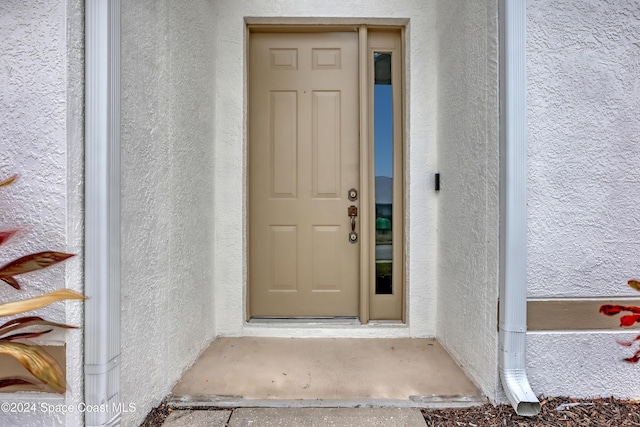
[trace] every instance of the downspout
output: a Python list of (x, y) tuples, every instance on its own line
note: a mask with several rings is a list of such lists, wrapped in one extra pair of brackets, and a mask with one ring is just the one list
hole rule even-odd
[(499, 369), (503, 388), (510, 402), (518, 415), (531, 416), (540, 413), (540, 404), (529, 383), (526, 372), (526, 348), (527, 268), (527, 203), (526, 199), (527, 175), (526, 71), (526, 0), (500, 0), (499, 18), (500, 22), (500, 209), (500, 265), (499, 314)]
[(85, 356), (84, 375), (84, 394), (86, 407), (100, 409), (85, 412), (84, 426), (119, 426), (123, 406), (120, 401), (120, 226), (120, 0), (85, 0), (85, 249), (85, 294), (90, 298), (85, 304), (84, 345)]

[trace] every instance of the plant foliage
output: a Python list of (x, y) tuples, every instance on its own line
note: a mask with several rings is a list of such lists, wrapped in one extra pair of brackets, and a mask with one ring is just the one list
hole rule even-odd
[[(16, 385), (35, 385), (62, 394), (66, 389), (66, 381), (64, 371), (57, 361), (42, 348), (34, 344), (30, 340), (48, 333), (55, 328), (61, 328), (68, 329), (77, 327), (48, 321), (38, 316), (24, 316), (9, 320), (0, 326), (0, 354), (5, 354), (14, 358), (36, 378), (38, 383), (31, 378), (15, 376), (0, 379), (0, 389)], [(75, 255), (66, 253), (46, 251), (27, 255), (7, 263), (0, 267), (0, 280), (15, 290), (22, 290), (15, 276), (49, 267), (66, 260)], [(68, 289), (63, 289), (30, 298), (0, 304), (0, 317), (13, 316), (41, 308), (55, 302), (71, 299), (87, 299), (83, 295)], [(0, 246), (16, 234), (17, 230), (0, 231)], [(0, 183), (0, 187), (5, 187), (16, 181), (19, 175), (14, 175)]]
[[(628, 327), (632, 326), (636, 323), (640, 323), (640, 307), (634, 306), (629, 306), (606, 304), (599, 308), (600, 313), (610, 316), (625, 312), (631, 313), (631, 314), (620, 316), (620, 327)], [(624, 359), (623, 360), (630, 363), (637, 363), (640, 359), (640, 347), (632, 356)], [(640, 342), (640, 334), (635, 339), (629, 342), (623, 341), (616, 341), (621, 345), (629, 347), (633, 346), (636, 342)], [(636, 280), (629, 280), (628, 285), (634, 289), (640, 291), (640, 281)]]

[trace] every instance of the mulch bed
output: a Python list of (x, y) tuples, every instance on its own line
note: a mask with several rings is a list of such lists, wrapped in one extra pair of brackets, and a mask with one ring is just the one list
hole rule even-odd
[(460, 409), (426, 409), (422, 411), (426, 422), (428, 426), (451, 427), (499, 427), (509, 426), (544, 427), (590, 427), (600, 426), (615, 427), (640, 426), (640, 402), (617, 400), (612, 398), (604, 399), (572, 399), (564, 397), (557, 397), (543, 399), (541, 412), (536, 416), (526, 417), (516, 415), (512, 407), (508, 405), (502, 405), (495, 407), (489, 403), (482, 406)]
[(159, 406), (153, 409), (147, 416), (143, 422), (139, 427), (157, 427), (161, 426), (170, 413), (171, 409), (167, 406), (165, 402), (162, 402)]
[[(640, 401), (627, 401), (610, 398), (604, 399), (574, 399), (563, 397), (551, 397), (541, 400), (542, 409), (538, 415), (533, 417), (525, 417), (516, 415), (512, 407), (508, 405), (500, 405), (496, 407), (490, 404), (475, 407), (454, 409), (426, 409), (422, 410), (427, 426), (450, 427), (595, 427), (603, 426), (610, 427), (640, 427)], [(172, 410), (164, 402), (149, 413), (141, 427), (160, 427)]]
[[(177, 410), (166, 405), (166, 399), (157, 407), (152, 410), (147, 416), (143, 422), (139, 427), (160, 427), (171, 413), (171, 412)], [(233, 412), (233, 408), (204, 407), (198, 406), (187, 406), (179, 408), (179, 410), (213, 411), (222, 409)]]

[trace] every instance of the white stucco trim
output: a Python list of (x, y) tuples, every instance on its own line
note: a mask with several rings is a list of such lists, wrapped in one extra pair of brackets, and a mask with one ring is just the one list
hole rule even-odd
[(527, 169), (526, 73), (526, 0), (500, 0), (501, 49), (500, 74), (501, 112), (500, 116), (501, 186), (500, 208), (501, 213), (500, 228), (500, 270), (499, 361), (500, 375), (504, 389), (510, 402), (519, 415), (536, 415), (540, 410), (540, 405), (529, 383), (526, 372), (526, 326), (527, 270), (527, 207), (526, 203)]
[(90, 298), (85, 304), (85, 404), (90, 405), (104, 405), (105, 410), (85, 413), (85, 426), (119, 425), (120, 413), (118, 404), (120, 399), (120, 164), (120, 0), (86, 0), (86, 43), (85, 94), (86, 98), (85, 127), (85, 293)]

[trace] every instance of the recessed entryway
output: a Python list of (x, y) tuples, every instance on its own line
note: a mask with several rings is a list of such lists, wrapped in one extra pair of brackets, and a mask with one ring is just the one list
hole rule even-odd
[(190, 402), (196, 399), (198, 404), (219, 403), (225, 399), (233, 405), (251, 404), (256, 401), (266, 400), (275, 404), (279, 400), (299, 400), (311, 402), (318, 400), (353, 402), (358, 400), (386, 402), (411, 402), (418, 406), (442, 400), (450, 405), (456, 401), (476, 402), (482, 399), (480, 392), (435, 339), (391, 339), (271, 338), (242, 337), (242, 338), (217, 338), (172, 390), (173, 400)]

